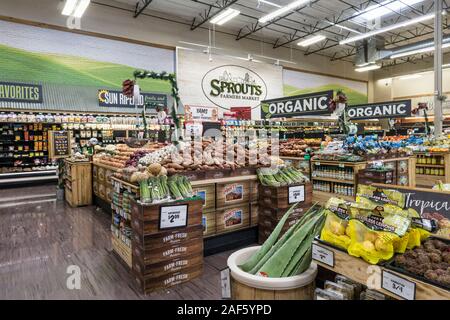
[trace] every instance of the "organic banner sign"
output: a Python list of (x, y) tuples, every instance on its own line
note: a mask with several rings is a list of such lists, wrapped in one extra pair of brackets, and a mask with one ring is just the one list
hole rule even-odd
[(353, 106), (348, 106), (347, 113), (350, 120), (372, 119), (387, 118), (396, 118), (411, 117), (411, 100), (404, 100), (402, 101), (396, 101), (379, 103), (359, 105)]
[(185, 106), (185, 120), (188, 121), (209, 121), (213, 122), (218, 121), (218, 112), (217, 108), (210, 107), (196, 106)]
[(42, 87), (41, 85), (27, 84), (22, 83), (0, 82), (0, 101), (16, 102), (37, 103), (43, 103)]
[[(129, 98), (119, 91), (115, 91), (107, 90), (103, 89), (98, 91), (98, 98), (99, 106), (106, 107), (124, 107), (135, 108), (135, 101), (134, 97)], [(141, 93), (138, 103), (137, 102), (138, 107), (143, 107), (145, 103), (150, 103), (161, 104), (167, 107), (167, 95), (163, 94)]]
[(333, 113), (329, 108), (329, 104), (333, 97), (334, 91), (325, 91), (316, 93), (295, 96), (277, 99), (263, 101), (261, 109), (261, 118), (265, 119), (274, 118), (281, 118), (279, 117), (287, 118), (299, 116), (314, 115), (329, 115)]

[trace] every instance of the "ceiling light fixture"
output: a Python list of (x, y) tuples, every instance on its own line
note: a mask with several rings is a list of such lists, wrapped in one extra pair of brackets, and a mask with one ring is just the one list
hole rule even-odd
[(384, 33), (400, 28), (405, 27), (422, 22), (428, 20), (433, 19), (434, 17), (434, 13), (412, 19), (396, 24), (392, 25), (382, 28), (374, 30), (370, 32), (349, 38), (346, 39), (339, 42), (341, 46), (342, 45), (351, 43), (383, 33)]
[(220, 26), (224, 24), (239, 15), (240, 15), (240, 11), (230, 8), (227, 9), (227, 10), (223, 12), (218, 14), (210, 20), (210, 23), (219, 25)]
[(367, 8), (363, 11), (355, 14), (360, 18), (370, 21), (388, 14), (391, 14), (402, 10), (403, 9), (424, 1), (425, 0), (399, 0), (397, 1), (387, 0), (381, 3), (371, 6)]
[(263, 0), (258, 0), (258, 2), (263, 3), (279, 8), (283, 7), (282, 6), (269, 1)]
[[(436, 49), (435, 48), (434, 46), (429, 46), (431, 47), (427, 47), (419, 49), (408, 51), (396, 54), (391, 55), (390, 57), (391, 59), (395, 59), (418, 54), (432, 52)], [(442, 46), (443, 49), (448, 48), (450, 47), (450, 43), (447, 43), (443, 45)]]
[(290, 11), (292, 11), (296, 9), (300, 6), (310, 1), (311, 0), (297, 0), (268, 14), (262, 17), (258, 20), (261, 23), (265, 23), (285, 14)]
[(65, 5), (62, 12), (62, 15), (68, 16), (72, 16), (76, 18), (81, 18), (85, 12), (89, 5), (91, 1), (89, 0), (66, 0)]
[(304, 40), (298, 43), (299, 46), (306, 47), (324, 40), (325, 38), (326, 40), (326, 36), (322, 35), (317, 35), (310, 38)]
[(369, 66), (362, 67), (360, 68), (356, 68), (355, 71), (358, 72), (365, 72), (379, 69), (382, 67), (378, 65), (371, 65)]
[(333, 23), (329, 21), (325, 20), (324, 22), (339, 28), (352, 32), (357, 34), (361, 34), (362, 33), (356, 30), (345, 26), (340, 24)]

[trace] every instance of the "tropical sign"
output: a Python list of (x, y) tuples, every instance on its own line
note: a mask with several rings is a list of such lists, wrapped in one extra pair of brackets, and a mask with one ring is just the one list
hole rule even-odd
[(383, 103), (368, 104), (352, 106), (348, 107), (347, 112), (348, 118), (352, 120), (369, 119), (390, 118), (394, 118), (411, 117), (411, 100), (403, 100), (404, 101), (381, 102)]
[(42, 90), (42, 86), (38, 85), (19, 83), (4, 82), (0, 82), (0, 101), (19, 102), (38, 103), (42, 103), (43, 99)]
[(274, 118), (287, 118), (299, 116), (316, 115), (329, 115), (333, 113), (328, 106), (333, 98), (334, 92), (332, 91), (325, 91), (316, 93), (295, 96), (263, 101), (261, 108), (261, 118), (265, 119)]
[(136, 104), (139, 107), (143, 107), (145, 103), (150, 103), (161, 104), (165, 106), (167, 105), (167, 95), (163, 94), (141, 93), (138, 101), (136, 102), (134, 97), (129, 97), (125, 96), (122, 92), (118, 91), (114, 91), (102, 89), (98, 91), (98, 98), (99, 106), (106, 107), (135, 107)]

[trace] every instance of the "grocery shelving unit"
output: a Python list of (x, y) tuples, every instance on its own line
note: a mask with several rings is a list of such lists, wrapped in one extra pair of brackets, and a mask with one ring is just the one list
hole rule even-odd
[(346, 252), (318, 241), (315, 241), (313, 245), (318, 246), (322, 252), (315, 257), (315, 260), (320, 267), (345, 276), (354, 281), (366, 285), (370, 285), (378, 284), (375, 290), (395, 299), (405, 299), (396, 294), (396, 290), (387, 290), (382, 287), (388, 287), (389, 281), (383, 286), (382, 276), (387, 273), (401, 278), (412, 287), (414, 287), (413, 297), (417, 300), (450, 300), (450, 291), (403, 274), (394, 271), (382, 266), (372, 265), (366, 262), (362, 259), (351, 256)]
[(450, 152), (419, 152), (415, 154), (415, 164), (414, 169), (416, 176), (416, 185), (419, 187), (424, 187), (429, 188), (435, 186), (440, 180), (444, 183), (450, 183)]
[(311, 163), (311, 178), (313, 186), (313, 201), (322, 204), (328, 201), (329, 198), (334, 196), (342, 198), (349, 201), (353, 200), (356, 193), (357, 181), (357, 173), (366, 167), (367, 162), (342, 162), (334, 161), (312, 160)]

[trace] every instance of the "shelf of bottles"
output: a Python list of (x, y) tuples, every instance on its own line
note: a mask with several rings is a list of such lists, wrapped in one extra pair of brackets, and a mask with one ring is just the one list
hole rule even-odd
[(444, 177), (446, 172), (445, 171), (445, 155), (422, 154), (418, 154), (416, 160), (416, 174), (420, 175), (424, 175), (439, 176)]

